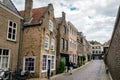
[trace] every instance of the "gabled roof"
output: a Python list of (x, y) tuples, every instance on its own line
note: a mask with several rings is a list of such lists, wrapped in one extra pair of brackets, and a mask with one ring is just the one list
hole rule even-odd
[(101, 45), (101, 43), (96, 41), (95, 40), (94, 44), (91, 45)]
[[(39, 7), (41, 8), (36, 8), (32, 9), (32, 18), (33, 18), (31, 22), (30, 23), (30, 24), (34, 24), (39, 23), (46, 11), (48, 7)], [(23, 18), (24, 16), (24, 12), (26, 11), (20, 11), (20, 14)]]
[(15, 13), (19, 15), (19, 13), (15, 6), (14, 5), (11, 0), (3, 0), (3, 2), (0, 1), (0, 5), (2, 5), (7, 8), (14, 12)]

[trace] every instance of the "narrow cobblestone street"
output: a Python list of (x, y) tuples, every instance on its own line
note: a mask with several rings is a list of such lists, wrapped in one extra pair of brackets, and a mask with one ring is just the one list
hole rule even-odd
[(70, 75), (67, 73), (62, 76), (56, 77), (55, 80), (109, 80), (108, 75), (106, 75), (105, 70), (105, 66), (103, 60), (95, 60), (93, 61), (92, 61), (88, 64), (82, 68), (78, 69), (79, 70), (74, 71), (72, 75)]

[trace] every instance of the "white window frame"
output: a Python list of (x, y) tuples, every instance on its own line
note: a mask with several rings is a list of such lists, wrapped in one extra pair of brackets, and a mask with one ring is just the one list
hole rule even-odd
[(55, 40), (53, 39), (51, 39), (51, 50), (54, 51), (55, 51)]
[[(7, 40), (14, 41), (16, 41), (17, 36), (17, 23), (11, 20), (8, 20), (8, 25), (7, 36)], [(10, 38), (8, 37), (9, 35), (9, 28), (11, 28), (12, 29), (11, 36), (15, 35), (15, 39)], [(16, 28), (13, 28), (14, 27), (9, 25), (10, 22), (12, 22), (12, 24), (16, 24)], [(16, 31), (16, 33), (14, 35), (13, 33), (13, 29)]]
[[(45, 50), (49, 50), (49, 39), (50, 39), (48, 35), (45, 35), (44, 46)], [(48, 39), (47, 41), (46, 43), (46, 39)], [(47, 48), (46, 46), (47, 43)]]
[(28, 56), (24, 57), (24, 58), (23, 62), (24, 60), (23, 64), (24, 62), (23, 67), (23, 72), (25, 72), (25, 59), (28, 58), (33, 58), (34, 60), (34, 70), (29, 72), (31, 73), (35, 73), (36, 63), (36, 57), (34, 56)]
[[(44, 54), (42, 55), (42, 60), (43, 60), (43, 55), (46, 55), (47, 56), (47, 60), (46, 60), (46, 70), (42, 70), (42, 66), (41, 66), (41, 70), (42, 72), (47, 72), (47, 68), (48, 68), (48, 60), (50, 60), (52, 64), (52, 56), (54, 56), (54, 68), (50, 70), (52, 71), (55, 70), (56, 67), (56, 58), (55, 55), (52, 55), (52, 54)], [(42, 61), (43, 62), (43, 61)], [(42, 64), (43, 64), (43, 63)]]
[[(0, 55), (1, 59), (0, 69), (5, 69), (3, 70), (9, 69), (10, 61), (10, 54), (11, 50), (6, 48), (0, 48), (2, 50), (1, 54), (2, 52), (2, 55)], [(4, 49), (8, 50), (8, 61), (7, 68), (2, 68), (2, 64), (3, 60), (2, 62), (3, 58), (3, 50), (6, 50)]]
[(46, 55), (45, 54), (46, 58), (46, 70), (44, 70), (42, 69), (43, 67), (43, 56), (45, 55), (42, 55), (42, 66), (41, 67), (42, 72), (46, 72), (47, 70), (47, 62), (48, 58), (47, 60), (48, 56)]
[[(55, 70), (55, 60), (56, 60), (54, 55), (52, 55), (51, 58), (54, 57), (54, 63), (53, 61), (54, 65), (52, 69), (51, 67), (51, 70)], [(51, 65), (52, 63), (52, 58), (51, 60)]]
[(53, 24), (52, 20), (49, 20), (49, 30), (52, 31), (53, 31)]

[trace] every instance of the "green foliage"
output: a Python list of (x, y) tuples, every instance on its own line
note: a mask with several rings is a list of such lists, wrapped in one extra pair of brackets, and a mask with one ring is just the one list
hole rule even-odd
[(89, 43), (93, 45), (95, 43), (102, 44), (100, 42), (92, 40), (93, 41), (89, 41)]
[(59, 73), (62, 73), (66, 70), (65, 61), (63, 58), (60, 62), (59, 71)]
[(95, 41), (91, 40), (93, 41), (88, 41), (91, 43), (89, 44), (94, 44)]
[(85, 55), (81, 56), (83, 57), (83, 61), (87, 60), (86, 59), (86, 56)]
[(78, 61), (78, 65), (77, 63), (78, 67), (82, 66), (82, 62), (80, 61)]
[(90, 55), (88, 53), (87, 57), (88, 55), (88, 61), (92, 60), (91, 59)]

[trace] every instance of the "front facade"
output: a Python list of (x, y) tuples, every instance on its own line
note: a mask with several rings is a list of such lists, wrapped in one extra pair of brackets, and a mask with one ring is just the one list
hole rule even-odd
[(69, 44), (68, 48), (69, 56), (70, 59), (68, 59), (72, 61), (72, 62), (77, 64), (77, 33), (78, 31), (75, 27), (71, 22), (68, 22), (69, 32)]
[(100, 59), (101, 57), (101, 55), (103, 51), (103, 46), (99, 43), (95, 42), (94, 44), (91, 44), (91, 48), (92, 58), (95, 59)]
[(32, 5), (29, 4), (32, 4), (32, 0), (26, 0), (26, 6), (25, 11), (22, 11), (20, 12), (23, 17), (24, 15), (24, 20), (25, 20), (23, 33), (22, 48), (21, 59), (20, 69), (22, 69), (24, 71), (29, 71), (31, 72), (33, 77), (38, 78), (42, 78), (47, 77), (48, 68), (50, 71), (50, 73), (49, 73), (51, 76), (55, 74), (56, 62), (55, 63), (56, 59), (56, 26), (55, 22), (54, 13), (53, 5), (51, 4), (47, 5), (49, 6), (38, 8), (32, 9)]
[(56, 36), (57, 40), (57, 71), (59, 68), (60, 60), (66, 61), (65, 62), (66, 64), (69, 60), (68, 47), (68, 32), (69, 34), (68, 26), (66, 20), (65, 14), (66, 13), (62, 12), (62, 17), (58, 18), (56, 18), (56, 22), (58, 27), (57, 28), (58, 32), (57, 33), (57, 38)]
[(20, 44), (19, 45), (20, 40), (20, 36), (21, 22), (22, 16), (21, 18), (18, 12), (15, 7), (11, 1), (12, 0), (1, 0), (0, 3), (0, 69), (6, 70), (10, 69), (8, 70), (13, 71), (17, 70), (18, 63), (18, 59), (20, 48), (19, 50)]

